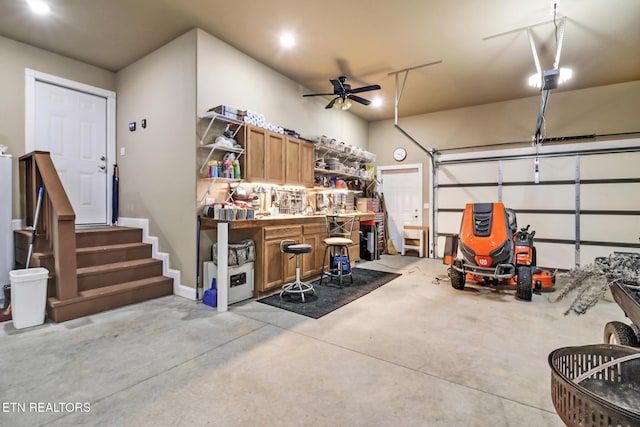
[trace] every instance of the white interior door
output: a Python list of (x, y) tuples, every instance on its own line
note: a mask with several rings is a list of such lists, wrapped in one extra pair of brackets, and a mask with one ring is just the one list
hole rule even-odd
[(34, 150), (49, 151), (57, 171), (75, 212), (77, 225), (98, 224), (107, 224), (108, 203), (107, 130), (107, 102), (106, 98), (46, 82), (35, 81)]
[(422, 173), (422, 165), (405, 165), (401, 166), (382, 166), (378, 168), (378, 180), (381, 184), (380, 190), (383, 195), (388, 216), (388, 225), (390, 237), (396, 249), (400, 251), (402, 247), (402, 229), (406, 225), (422, 226), (422, 184), (423, 180)]

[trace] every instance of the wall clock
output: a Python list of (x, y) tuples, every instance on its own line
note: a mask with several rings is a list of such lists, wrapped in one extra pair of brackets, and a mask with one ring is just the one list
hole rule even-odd
[(398, 162), (402, 161), (406, 158), (407, 154), (407, 152), (405, 148), (401, 147), (397, 148), (393, 151), (393, 156), (394, 160), (398, 161)]

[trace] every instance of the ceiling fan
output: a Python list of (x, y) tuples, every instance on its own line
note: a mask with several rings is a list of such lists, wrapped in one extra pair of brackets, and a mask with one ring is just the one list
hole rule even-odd
[(336, 79), (330, 79), (334, 89), (332, 93), (326, 93), (304, 94), (303, 97), (314, 96), (325, 96), (336, 95), (336, 97), (327, 104), (325, 108), (329, 109), (336, 105), (340, 106), (344, 110), (345, 110), (351, 107), (351, 100), (364, 105), (369, 105), (370, 101), (354, 94), (381, 89), (381, 86), (377, 84), (365, 86), (363, 87), (352, 89), (350, 84), (345, 83), (346, 79), (346, 76), (341, 76)]

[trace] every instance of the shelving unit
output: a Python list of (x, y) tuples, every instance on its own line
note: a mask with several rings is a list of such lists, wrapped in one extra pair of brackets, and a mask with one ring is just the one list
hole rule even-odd
[[(223, 146), (214, 142), (210, 143), (206, 143), (208, 136), (216, 121), (222, 124), (235, 126), (232, 137), (235, 138), (244, 125), (243, 121), (238, 120), (213, 112), (208, 112), (198, 118), (202, 120), (209, 120), (208, 125), (199, 140), (199, 148), (208, 149), (209, 152), (205, 160), (200, 167), (200, 173), (202, 174), (206, 168), (209, 161), (216, 150), (228, 153), (233, 153), (238, 154), (237, 159), (244, 153), (244, 149), (228, 147)], [(221, 133), (211, 138), (213, 139), (221, 134)]]
[[(228, 202), (232, 199), (233, 195), (238, 187), (244, 180), (240, 179), (221, 178), (217, 177), (218, 178), (200, 178), (199, 181), (204, 182), (208, 182), (206, 190), (204, 192), (203, 196), (199, 198), (199, 204), (202, 204), (210, 193), (211, 189), (214, 184), (225, 183), (228, 185), (228, 196), (225, 202)], [(231, 187), (233, 183), (238, 184), (234, 187)]]
[[(329, 145), (315, 144), (316, 159), (325, 159), (329, 157), (334, 157), (339, 159), (342, 164), (356, 161), (366, 165), (372, 163), (374, 159), (370, 157), (356, 154), (351, 151), (347, 152), (341, 149)], [(354, 173), (342, 170), (335, 170), (315, 168), (313, 173), (334, 177), (357, 179), (369, 180), (373, 177), (366, 177), (359, 173)]]

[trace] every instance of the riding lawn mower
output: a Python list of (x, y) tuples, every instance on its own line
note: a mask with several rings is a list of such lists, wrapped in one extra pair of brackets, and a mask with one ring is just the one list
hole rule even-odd
[[(457, 240), (449, 249), (450, 253), (445, 253), (445, 260), (450, 259), (449, 276), (453, 287), (460, 290), (464, 289), (467, 280), (472, 280), (482, 285), (506, 286), (515, 287), (517, 298), (531, 302), (533, 292), (552, 291), (555, 284), (555, 272), (537, 267), (534, 240), (535, 231), (529, 231), (529, 225), (518, 230), (515, 211), (504, 207), (504, 203), (496, 202), (494, 203), (483, 203), (467, 204), (463, 215), (460, 233)], [(463, 258), (456, 258), (458, 244)]]

